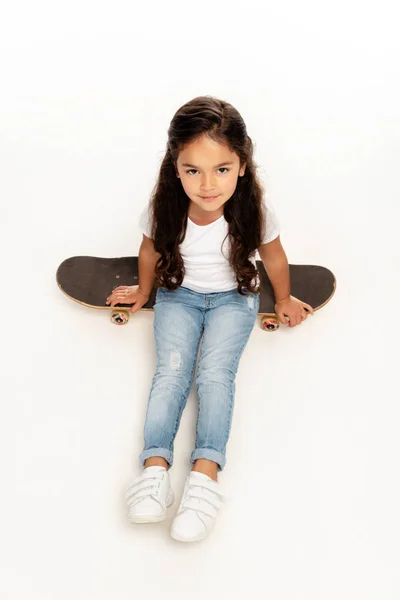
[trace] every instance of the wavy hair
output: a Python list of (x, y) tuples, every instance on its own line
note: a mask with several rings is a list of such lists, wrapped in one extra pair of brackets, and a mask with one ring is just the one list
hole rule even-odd
[(226, 144), (230, 150), (238, 155), (241, 167), (246, 162), (246, 169), (244, 175), (238, 178), (236, 189), (231, 197), (224, 205), (224, 216), (228, 224), (228, 235), (230, 244), (229, 263), (236, 275), (239, 294), (246, 295), (245, 290), (254, 293), (259, 293), (257, 270), (249, 258), (261, 244), (265, 225), (265, 215), (262, 207), (263, 187), (257, 176), (256, 171), (258, 167), (253, 161), (253, 142), (247, 134), (246, 126), (239, 112), (229, 103), (210, 96), (201, 96), (193, 99), (178, 109), (169, 126), (166, 152), (161, 164), (157, 182), (152, 192), (150, 204), (151, 233), (155, 249), (160, 255), (155, 268), (156, 285), (172, 290), (176, 289), (182, 284), (185, 272), (183, 260), (179, 248), (185, 237), (190, 200), (183, 188), (181, 181), (177, 176), (177, 161), (180, 152), (185, 145), (204, 135), (217, 142)]

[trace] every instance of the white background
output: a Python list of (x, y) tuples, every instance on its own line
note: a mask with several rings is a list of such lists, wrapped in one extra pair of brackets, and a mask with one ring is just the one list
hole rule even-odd
[[(399, 40), (395, 1), (214, 2), (25, 2), (17, 0), (2, 9), (0, 30), (1, 80), (0, 109), (1, 274), (3, 317), (1, 324), (0, 505), (0, 596), (6, 600), (122, 600), (133, 598), (270, 598), (274, 600), (400, 599), (399, 384), (399, 183), (400, 135)], [(291, 262), (323, 264), (336, 273), (339, 288), (331, 303), (300, 327), (267, 334), (256, 325), (239, 366), (233, 427), (221, 483), (231, 500), (222, 510), (213, 535), (201, 544), (183, 545), (169, 538), (169, 525), (178, 505), (194, 440), (196, 397), (192, 390), (176, 441), (176, 460), (170, 476), (178, 497), (165, 524), (133, 527), (127, 521), (123, 495), (127, 483), (138, 474), (145, 409), (155, 364), (152, 313), (140, 313), (125, 327), (111, 326), (106, 312), (92, 311), (68, 300), (57, 288), (55, 274), (59, 262), (71, 255), (119, 256), (137, 254), (141, 238), (137, 221), (152, 189), (165, 148), (168, 125), (177, 108), (194, 97), (206, 93), (229, 101), (241, 112), (254, 143), (261, 176), (282, 224), (282, 242)]]

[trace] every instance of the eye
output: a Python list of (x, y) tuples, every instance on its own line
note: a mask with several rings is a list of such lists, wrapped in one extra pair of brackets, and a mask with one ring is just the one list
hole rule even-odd
[[(187, 174), (190, 174), (194, 172), (199, 172), (195, 169), (191, 169), (186, 171)], [(218, 171), (224, 170), (222, 171), (229, 172), (230, 170), (230, 169), (223, 167), (219, 168)], [(226, 173), (221, 173), (224, 174)]]

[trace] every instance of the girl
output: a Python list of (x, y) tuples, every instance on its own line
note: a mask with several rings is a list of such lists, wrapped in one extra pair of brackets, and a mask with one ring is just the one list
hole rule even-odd
[(291, 296), (288, 263), (285, 252), (280, 242), (278, 222), (272, 209), (266, 206), (253, 157), (253, 145), (241, 116), (231, 104), (209, 96), (194, 98), (177, 111), (170, 124), (166, 151), (148, 209), (141, 216), (143, 238), (139, 253), (139, 286), (115, 288), (106, 302), (111, 305), (133, 303), (132, 312), (136, 312), (147, 302), (154, 283), (158, 287), (154, 312), (154, 328), (157, 362), (149, 397), (144, 433), (144, 447), (139, 459), (144, 470), (127, 490), (126, 498), (129, 509), (129, 520), (134, 523), (158, 522), (165, 519), (168, 507), (175, 501), (168, 470), (173, 464), (173, 444), (193, 378), (198, 352), (200, 348), (196, 381), (199, 404), (196, 432), (196, 444), (191, 456), (192, 470), (187, 478), (178, 512), (172, 524), (171, 535), (178, 540), (188, 542), (202, 540), (211, 531), (223, 499), (216, 474), (224, 468), (234, 403), (235, 379), (239, 361), (254, 325), (259, 306), (259, 279), (254, 255), (258, 250), (274, 289), (277, 316), (281, 322), (291, 327), (298, 326), (313, 311), (312, 307)]

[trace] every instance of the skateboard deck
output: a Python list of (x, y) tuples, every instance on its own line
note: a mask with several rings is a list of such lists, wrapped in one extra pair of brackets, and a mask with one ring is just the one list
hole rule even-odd
[[(111, 310), (111, 319), (113, 323), (120, 325), (127, 323), (132, 305), (121, 304), (111, 307), (105, 304), (107, 298), (115, 287), (138, 285), (138, 257), (102, 258), (87, 256), (76, 256), (64, 260), (58, 268), (56, 276), (58, 286), (69, 297), (79, 303), (92, 308)], [(323, 266), (307, 265), (294, 265), (290, 264), (291, 295), (312, 306), (315, 311), (321, 308), (333, 297), (336, 286), (336, 281), (332, 272)], [(260, 274), (261, 288), (259, 313), (261, 317), (261, 327), (268, 331), (273, 331), (279, 328), (279, 322), (274, 311), (275, 300), (272, 286), (264, 267), (261, 261), (257, 261), (257, 267)], [(154, 287), (148, 301), (140, 310), (153, 310), (156, 296), (156, 290)]]

